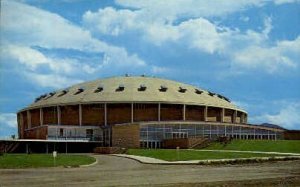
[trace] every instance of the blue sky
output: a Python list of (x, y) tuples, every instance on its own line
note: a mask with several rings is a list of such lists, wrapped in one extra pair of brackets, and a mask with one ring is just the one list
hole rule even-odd
[(300, 0), (228, 0), (224, 1), (218, 0), (168, 0), (164, 1), (156, 0), (151, 1), (133, 0), (100, 1), (90, 0), (30, 0), (8, 1), (2, 0), (1, 4), (0, 103), (0, 138), (17, 133), (15, 112), (28, 105), (39, 95), (80, 82), (124, 74), (157, 76), (187, 83), (222, 94), (230, 98), (235, 104), (248, 111), (250, 123), (258, 124), (264, 122), (278, 124), (289, 129), (300, 129)]

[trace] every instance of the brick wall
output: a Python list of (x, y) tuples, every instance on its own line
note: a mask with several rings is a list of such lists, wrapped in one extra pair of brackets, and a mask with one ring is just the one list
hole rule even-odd
[(104, 118), (105, 113), (104, 108), (104, 104), (90, 104), (86, 105), (81, 105), (82, 107), (82, 125), (90, 125), (88, 126), (97, 125), (104, 125), (105, 121), (105, 116)]
[(234, 110), (229, 109), (225, 109), (224, 120), (224, 122), (228, 122), (229, 123), (233, 122), (233, 120)]
[(140, 129), (138, 124), (134, 124), (132, 125), (120, 125), (112, 126), (112, 146), (115, 147), (136, 148), (139, 148), (140, 146), (139, 139), (140, 141)]
[(34, 129), (28, 130), (25, 131), (24, 136), (27, 139), (46, 139), (47, 137), (47, 126), (42, 126)]
[(61, 114), (61, 125), (79, 125), (79, 106), (77, 105), (70, 105), (68, 106), (60, 106)]
[(161, 111), (160, 113), (161, 117), (161, 121), (183, 120), (183, 105), (169, 104), (161, 104)]
[(57, 113), (57, 107), (45, 107), (47, 108), (43, 108), (43, 123), (44, 125), (51, 124), (58, 124)]
[(107, 104), (107, 123), (110, 124), (115, 124), (126, 123), (131, 122), (131, 104)]
[(30, 110), (31, 125), (31, 127), (35, 127), (40, 125), (40, 109), (32, 109), (34, 110)]
[(221, 122), (221, 110), (223, 109), (219, 108), (213, 107), (208, 107), (207, 110), (207, 121), (217, 122)]
[(186, 112), (185, 116), (187, 121), (204, 121), (204, 109), (206, 109), (202, 106), (191, 106), (187, 105), (186, 108)]
[(135, 122), (140, 121), (158, 121), (158, 104), (134, 104), (134, 120)]

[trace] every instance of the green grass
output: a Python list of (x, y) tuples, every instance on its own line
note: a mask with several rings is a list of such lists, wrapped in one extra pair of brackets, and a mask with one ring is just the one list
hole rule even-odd
[[(29, 168), (48, 167), (54, 167), (54, 163), (52, 154), (5, 154), (1, 156), (0, 157), (0, 168)], [(55, 166), (71, 166), (75, 167), (81, 165), (90, 164), (94, 162), (95, 162), (95, 158), (85, 155), (73, 155), (59, 154), (56, 158), (56, 162)]]
[(213, 143), (205, 149), (222, 150), (231, 150), (250, 151), (254, 151), (275, 152), (296, 153), (300, 153), (300, 141), (298, 140), (279, 140), (275, 141), (265, 140), (233, 140), (233, 141), (225, 146), (223, 144), (217, 143)]
[(177, 150), (171, 149), (129, 149), (127, 154), (134, 155), (149, 157), (169, 161), (174, 161), (197, 160), (218, 159), (223, 159), (240, 158), (261, 157), (269, 157), (276, 156), (278, 155), (270, 154), (265, 154), (243, 153), (221, 152), (202, 151), (188, 150), (179, 150), (177, 154)]

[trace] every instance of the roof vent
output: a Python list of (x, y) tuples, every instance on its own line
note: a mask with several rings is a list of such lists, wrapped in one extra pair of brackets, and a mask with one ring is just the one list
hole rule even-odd
[(142, 83), (138, 89), (138, 91), (145, 91), (147, 87), (143, 84)]
[(60, 95), (57, 96), (60, 97), (68, 93), (69, 91), (70, 90), (66, 89), (62, 91)]
[(115, 90), (118, 92), (124, 91), (125, 87), (123, 84), (120, 84), (118, 88)]
[(48, 99), (56, 94), (56, 92), (54, 91), (49, 93), (47, 98), (44, 99)]
[(213, 96), (215, 95), (215, 93), (208, 91), (208, 95)]
[(103, 86), (99, 85), (101, 86), (98, 86), (94, 92), (94, 93), (98, 93), (103, 91), (104, 87), (103, 89)]
[(228, 98), (223, 96), (223, 99), (227, 101), (227, 102), (231, 102), (229, 98), (228, 100)]
[(130, 76), (127, 72), (125, 75), (125, 77), (129, 77)]
[(84, 90), (84, 88), (80, 87), (82, 88), (78, 88), (77, 92), (73, 95), (76, 95), (82, 93)]
[(198, 94), (202, 94), (204, 92), (198, 89), (195, 89), (195, 93)]
[(188, 90), (187, 89), (182, 87), (179, 87), (179, 92), (184, 93)]
[(161, 86), (159, 90), (161, 92), (166, 92), (168, 88), (166, 86), (162, 85)]
[(35, 99), (35, 102), (37, 102), (42, 99), (48, 96), (46, 95), (48, 94), (44, 94), (42, 95), (41, 95)]

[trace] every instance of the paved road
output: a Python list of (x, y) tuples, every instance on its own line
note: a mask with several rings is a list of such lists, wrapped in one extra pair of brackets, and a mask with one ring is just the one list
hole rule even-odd
[(258, 181), (262, 179), (267, 180), (279, 179), (282, 180), (291, 177), (296, 177), (298, 182), (300, 182), (300, 161), (289, 161), (246, 165), (224, 166), (210, 166), (188, 165), (153, 165), (141, 164), (133, 160), (111, 156), (97, 155), (98, 164), (84, 168), (52, 168), (30, 169), (0, 169), (0, 186), (28, 186), (32, 187), (37, 186), (78, 186), (82, 187), (97, 186), (141, 186), (145, 185), (172, 186), (175, 184), (180, 184), (180, 186), (188, 186), (200, 183), (219, 181), (233, 181), (254, 180)]

